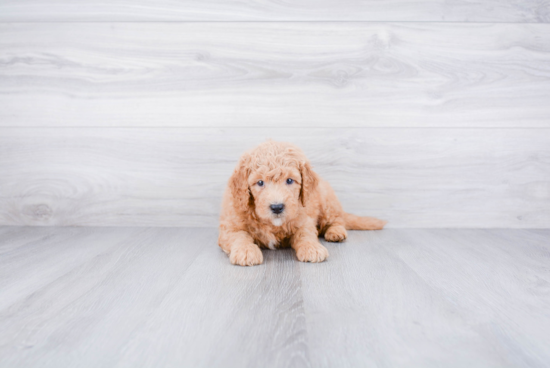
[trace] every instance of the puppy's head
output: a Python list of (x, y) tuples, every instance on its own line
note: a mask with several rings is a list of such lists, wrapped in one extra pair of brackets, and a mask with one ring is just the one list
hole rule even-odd
[(296, 217), (300, 211), (300, 207), (306, 207), (309, 195), (318, 183), (318, 177), (312, 170), (309, 162), (301, 150), (295, 146), (288, 143), (269, 141), (260, 145), (242, 156), (229, 182), (233, 199), (233, 204), (239, 212), (253, 212), (260, 219), (279, 227), (284, 223)]

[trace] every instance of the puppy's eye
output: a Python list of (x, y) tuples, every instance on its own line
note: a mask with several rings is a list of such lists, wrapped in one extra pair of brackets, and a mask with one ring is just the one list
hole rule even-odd
[(294, 180), (290, 178), (289, 177), (286, 181), (286, 183), (290, 185), (291, 184), (295, 181)]
[(261, 180), (257, 182), (257, 185), (261, 187), (264, 186), (264, 182)]

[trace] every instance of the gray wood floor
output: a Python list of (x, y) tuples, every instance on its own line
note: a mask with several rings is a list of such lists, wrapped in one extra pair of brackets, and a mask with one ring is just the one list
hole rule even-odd
[(264, 251), (265, 264), (250, 269), (231, 266), (216, 244), (217, 230), (209, 228), (110, 228), (0, 227), (0, 367), (187, 367), (286, 367), (290, 366), (341, 367), (431, 367), (548, 367), (550, 352), (550, 230), (456, 230), (390, 229), (378, 232), (352, 232), (346, 244), (327, 244), (331, 257), (323, 264), (303, 264), (296, 261), (291, 250)]

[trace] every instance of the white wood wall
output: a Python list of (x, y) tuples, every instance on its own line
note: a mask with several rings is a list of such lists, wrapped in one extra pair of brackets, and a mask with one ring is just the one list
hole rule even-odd
[(376, 1), (372, 0), (274, 1), (113, 1), (109, 3), (89, 1), (0, 0), (0, 225), (187, 226), (216, 226), (223, 188), (241, 152), (269, 138), (298, 143), (309, 156), (318, 172), (332, 183), (347, 211), (386, 218), (393, 227), (498, 227), (543, 228), (550, 224), (550, 1)]

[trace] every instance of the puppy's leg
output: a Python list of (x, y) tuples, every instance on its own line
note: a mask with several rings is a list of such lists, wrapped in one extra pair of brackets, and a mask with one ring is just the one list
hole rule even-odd
[(263, 263), (263, 256), (259, 247), (254, 242), (252, 237), (247, 232), (243, 231), (232, 232), (228, 231), (220, 231), (219, 244), (223, 251), (229, 255), (230, 262), (235, 265), (248, 266), (258, 265)]
[(326, 240), (330, 242), (340, 242), (344, 241), (347, 237), (347, 233), (344, 222), (342, 221), (336, 221), (336, 222), (329, 225), (324, 234), (325, 241)]
[(329, 256), (328, 251), (324, 246), (320, 244), (316, 227), (311, 220), (307, 225), (300, 228), (291, 238), (291, 245), (294, 250), (299, 261), (304, 262), (314, 262), (312, 263), (322, 262)]
[(328, 242), (340, 242), (347, 238), (347, 230), (371, 230), (382, 229), (387, 222), (385, 221), (370, 217), (361, 217), (346, 213), (343, 209), (334, 191), (327, 182), (322, 182), (323, 195), (321, 198), (321, 210), (318, 221), (321, 229), (321, 233)]
[(345, 213), (334, 191), (327, 182), (322, 182), (322, 192), (323, 194), (320, 199), (321, 203), (321, 212), (318, 220), (321, 233), (328, 242), (339, 242), (344, 241), (347, 237), (347, 233), (345, 223), (343, 216)]

